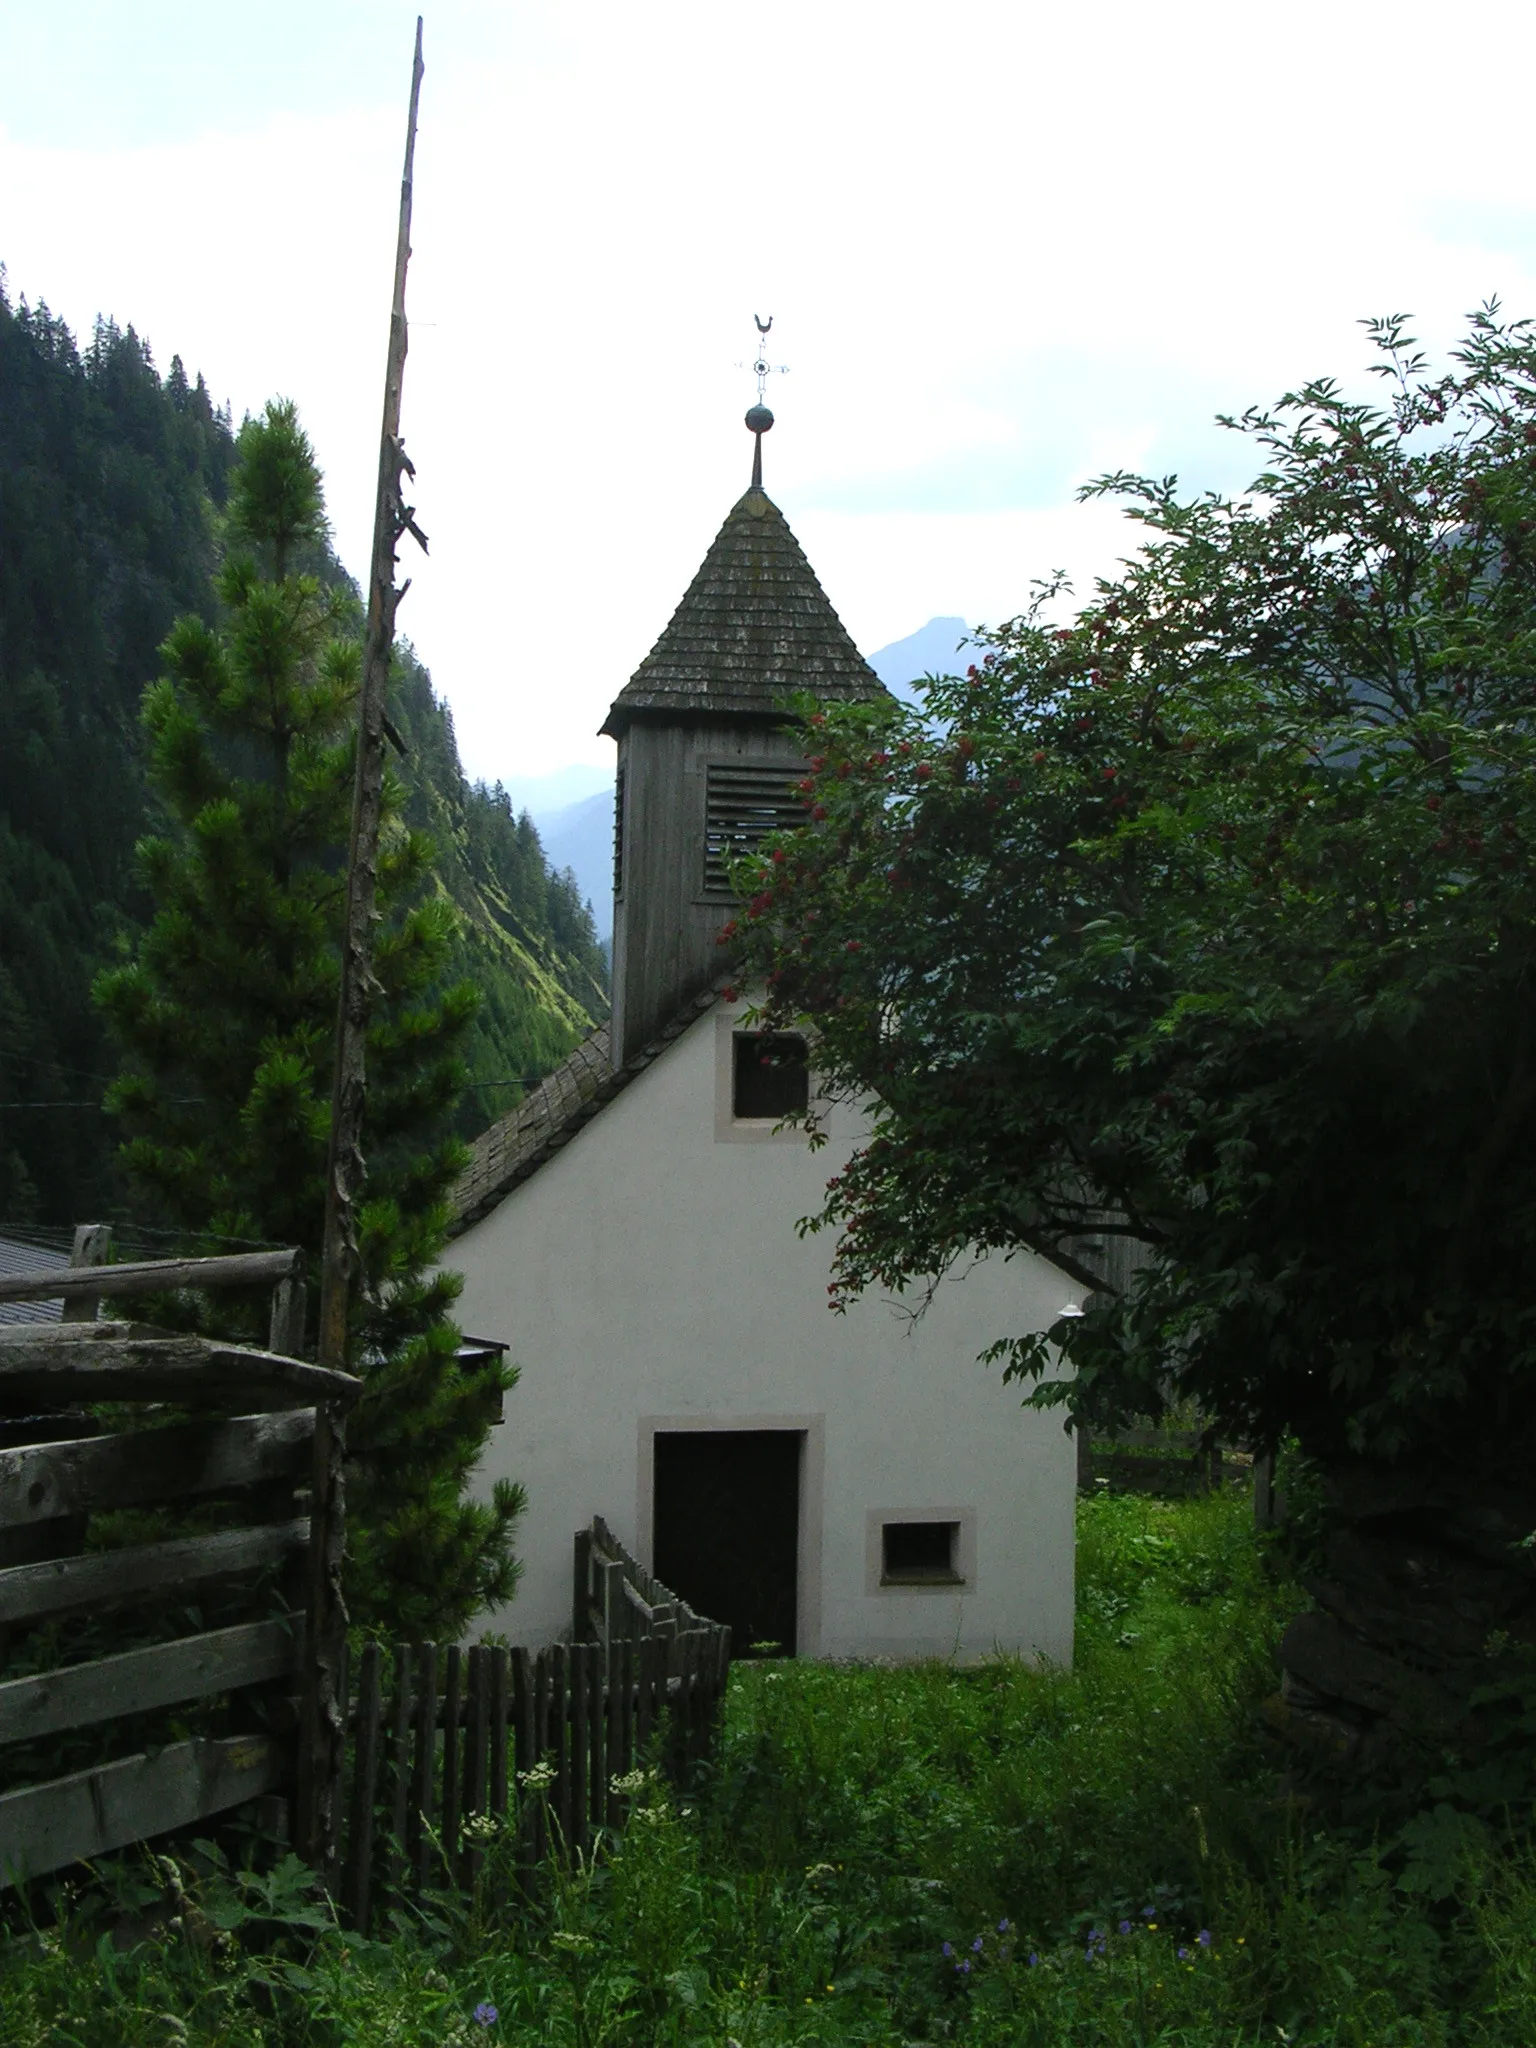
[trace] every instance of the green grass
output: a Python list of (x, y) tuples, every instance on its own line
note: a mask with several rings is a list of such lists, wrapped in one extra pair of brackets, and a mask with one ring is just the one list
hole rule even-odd
[(906, 2043), (1222, 2047), (1294, 2042), (1309, 2048), (1483, 2048), (1536, 2042), (1536, 1869), (1521, 1851), (1483, 1852), (1433, 1904), (1392, 1854), (1332, 1835), (1284, 1792), (1256, 1733), (1255, 1706), (1273, 1683), (1273, 1643), (1296, 1597), (1263, 1560), (1241, 1496), (1171, 1503), (1104, 1495), (1081, 1505), (1078, 1663), (1069, 1676), (998, 1659), (975, 1668), (749, 1665), (734, 1674), (724, 1744), (712, 1781), (681, 1801), (652, 1780), (624, 1838), (586, 1867), (549, 1869), (535, 1907), (443, 1899), (363, 1942), (336, 1931), (294, 1868), (257, 1882), (212, 1876), (185, 1890), (164, 1866), (119, 1872), (148, 1918), (136, 1943), (107, 1939), (102, 1894), (74, 1899), (59, 1926), (0, 1955), (0, 2048), (165, 2048), (165, 2044), (403, 2048), (485, 2042), (605, 2048), (711, 2044), (711, 2048), (903, 2048)]

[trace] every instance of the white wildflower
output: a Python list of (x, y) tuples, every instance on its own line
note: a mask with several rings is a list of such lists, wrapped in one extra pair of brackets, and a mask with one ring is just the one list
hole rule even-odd
[(610, 1790), (617, 1796), (631, 1796), (639, 1794), (655, 1781), (656, 1773), (652, 1770), (637, 1767), (625, 1774), (610, 1779)]

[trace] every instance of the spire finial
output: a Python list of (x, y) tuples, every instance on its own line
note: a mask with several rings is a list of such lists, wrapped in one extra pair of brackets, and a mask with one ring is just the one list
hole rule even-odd
[(773, 323), (773, 315), (765, 321), (754, 313), (754, 321), (759, 337), (755, 359), (750, 366), (757, 380), (757, 403), (745, 414), (745, 423), (754, 436), (754, 454), (751, 488), (762, 490), (762, 435), (774, 425), (774, 416), (763, 401), (767, 375), (787, 371), (788, 366), (771, 364), (766, 361), (764, 353), (767, 338)]

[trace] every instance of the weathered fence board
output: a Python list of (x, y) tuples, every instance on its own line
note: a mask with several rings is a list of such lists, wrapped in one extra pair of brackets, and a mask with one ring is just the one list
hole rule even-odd
[(0, 1683), (0, 1743), (25, 1740), (277, 1679), (297, 1669), (302, 1649), (302, 1616), (237, 1625)]
[(376, 1795), (380, 1756), (381, 1681), (380, 1677), (381, 1651), (377, 1641), (367, 1642), (361, 1656), (357, 1694), (357, 1732), (353, 1775), (347, 1868), (343, 1886), (343, 1902), (355, 1925), (366, 1928), (370, 1915)]
[(416, 1709), (412, 1810), (408, 1817), (406, 1841), (408, 1863), (418, 1890), (425, 1890), (430, 1878), (432, 1847), (430, 1835), (433, 1826), (435, 1781), (438, 1647), (430, 1642), (421, 1648)]
[(227, 1531), (17, 1567), (0, 1574), (0, 1623), (12, 1623), (89, 1606), (127, 1601), (164, 1587), (185, 1587), (277, 1563), (307, 1546), (310, 1525), (307, 1517), (275, 1525)]
[(408, 1834), (412, 1758), (410, 1738), (414, 1701), (414, 1674), (415, 1654), (412, 1646), (404, 1644), (395, 1654), (394, 1704), (390, 1742), (389, 1774), (392, 1793), (392, 1824), (388, 1877), (391, 1892), (398, 1895), (403, 1890)]
[(0, 1796), (0, 1883), (18, 1883), (209, 1818), (269, 1791), (287, 1776), (290, 1765), (281, 1745), (265, 1736), (247, 1736), (219, 1741), (196, 1739), (171, 1745), (155, 1754), (141, 1754)]
[(197, 1407), (237, 1404), (249, 1411), (325, 1402), (348, 1405), (362, 1384), (351, 1376), (267, 1352), (223, 1344), (209, 1338), (143, 1333), (143, 1327), (108, 1324), (24, 1326), (0, 1330), (0, 1394), (9, 1404), (34, 1401), (52, 1405), (154, 1401)]
[(67, 1298), (75, 1295), (123, 1297), (189, 1288), (271, 1285), (297, 1272), (301, 1257), (297, 1249), (285, 1248), (241, 1254), (131, 1262), (104, 1266), (79, 1260), (69, 1268), (9, 1275), (0, 1280), (0, 1301)]
[(0, 1451), (0, 1526), (16, 1527), (70, 1515), (187, 1498), (262, 1482), (308, 1476), (314, 1409), (303, 1408), (218, 1422), (181, 1425), (124, 1435), (90, 1437), (70, 1445), (42, 1444)]
[(442, 1716), (443, 1740), (442, 1797), (440, 1831), (441, 1852), (447, 1869), (451, 1871), (457, 1867), (461, 1818), (462, 1752), (460, 1729), (462, 1704), (463, 1652), (455, 1645), (448, 1650), (446, 1662), (445, 1702)]
[(504, 1647), (497, 1647), (493, 1653), (491, 1689), (490, 1773), (488, 1791), (490, 1813), (502, 1819), (509, 1811), (509, 1784), (508, 1753), (510, 1733), (510, 1652)]
[[(329, 1872), (342, 1719), (334, 1691), (343, 1652), (336, 1584), (342, 1546), (338, 1416), (361, 1389), (348, 1374), (321, 1371), (303, 1360), (304, 1296), (296, 1250), (106, 1266), (107, 1232), (83, 1225), (70, 1270), (12, 1276), (0, 1299), (65, 1299), (65, 1321), (0, 1328), (0, 1668), (17, 1632), (49, 1617), (185, 1596), (212, 1583), (281, 1568), (279, 1584), (244, 1602), (249, 1620), (162, 1643), (139, 1642), (105, 1657), (0, 1681), (0, 1744), (26, 1743), (74, 1729), (101, 1730), (100, 1762), (89, 1771), (17, 1788), (0, 1799), (0, 1885), (193, 1824), (282, 1787), (267, 1809), (273, 1825), (296, 1813), (303, 1852)], [(191, 1287), (275, 1285), (268, 1350), (95, 1317), (101, 1299)], [(158, 1751), (112, 1756), (137, 1737), (123, 1719), (218, 1699), (235, 1729), (267, 1716), (274, 1686), (300, 1704), (298, 1743), (261, 1734), (177, 1741)], [(234, 1492), (245, 1526), (126, 1547), (87, 1549), (94, 1515), (137, 1506), (163, 1506)], [(90, 1408), (136, 1400), (235, 1412), (235, 1417), (124, 1431), (100, 1427)], [(290, 1565), (307, 1551), (312, 1569), (302, 1590)], [(274, 1590), (290, 1614), (262, 1614)], [(293, 1514), (307, 1478), (309, 1514)]]
[[(483, 1817), (486, 1811), (488, 1776), (487, 1746), (489, 1734), (489, 1651), (482, 1645), (469, 1650), (467, 1675), (466, 1752), (464, 1775), (464, 1808), (466, 1820)], [(472, 1842), (467, 1842), (461, 1858), (461, 1881), (467, 1889), (472, 1887), (482, 1858)]]
[[(562, 1804), (567, 1844), (577, 1854), (587, 1847), (590, 1755), (589, 1716), (590, 1688), (587, 1675), (591, 1645), (574, 1643), (566, 1647), (570, 1709), (569, 1740), (569, 1796)], [(564, 1810), (568, 1803), (568, 1819)]]

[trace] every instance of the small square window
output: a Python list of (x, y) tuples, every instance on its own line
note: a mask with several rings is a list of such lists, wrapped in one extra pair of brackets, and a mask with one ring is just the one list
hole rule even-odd
[(960, 1524), (953, 1521), (928, 1521), (920, 1522), (890, 1522), (882, 1525), (882, 1585), (903, 1585), (961, 1584), (962, 1580), (958, 1567)]
[(737, 1120), (779, 1120), (808, 1111), (809, 1073), (806, 1040), (796, 1034), (735, 1033), (733, 1038), (732, 1113)]

